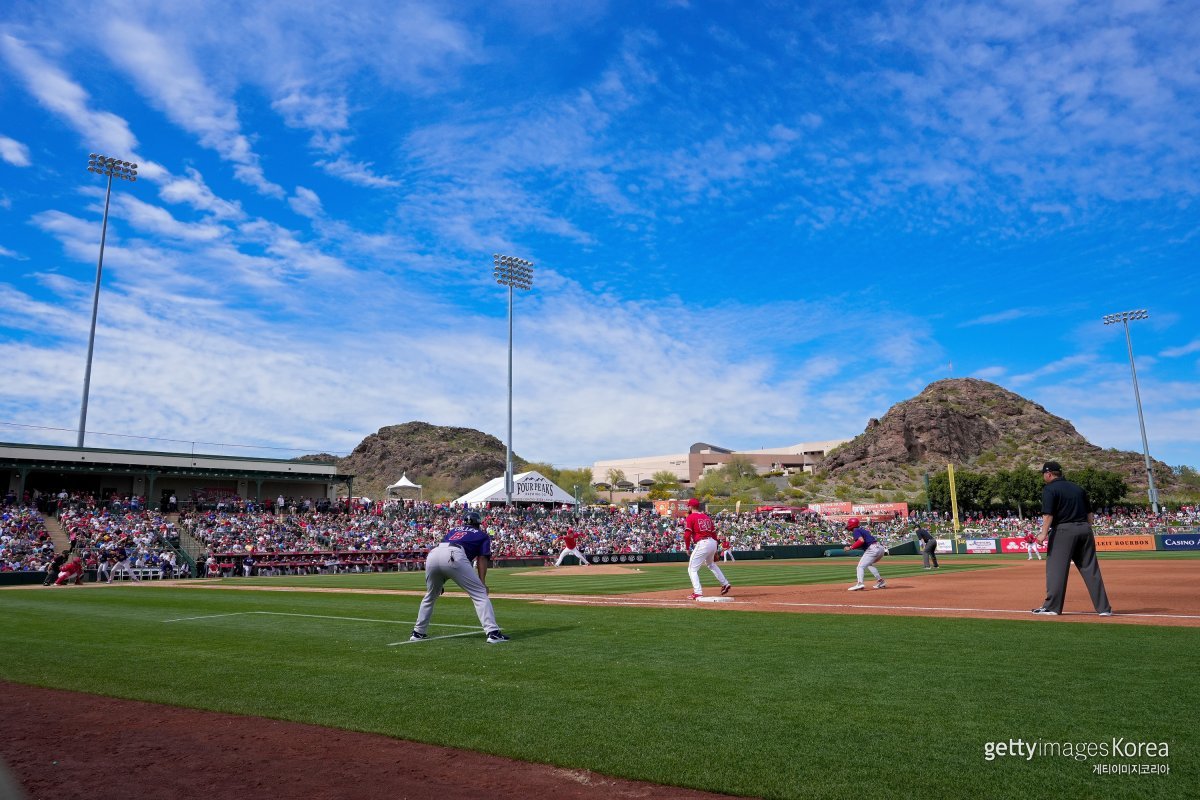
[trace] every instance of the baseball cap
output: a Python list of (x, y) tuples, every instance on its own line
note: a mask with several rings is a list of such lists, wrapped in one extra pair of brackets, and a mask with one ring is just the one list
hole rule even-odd
[(858, 528), (860, 524), (860, 518), (854, 517), (847, 520), (846, 527), (847, 530), (854, 530)]
[(688, 499), (687, 504), (688, 507), (692, 507), (697, 508), (700, 506), (700, 502), (697, 498), (693, 497)]
[(1043, 464), (1041, 472), (1052, 472), (1061, 473), (1062, 469), (1061, 465), (1055, 461), (1048, 461)]

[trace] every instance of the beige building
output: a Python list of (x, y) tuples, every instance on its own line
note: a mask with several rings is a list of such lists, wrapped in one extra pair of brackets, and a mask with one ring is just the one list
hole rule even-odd
[(830, 450), (850, 440), (837, 439), (817, 442), (806, 442), (784, 447), (736, 451), (701, 442), (692, 445), (688, 452), (667, 455), (636, 457), (596, 461), (592, 466), (593, 483), (608, 483), (610, 471), (617, 470), (623, 473), (628, 484), (625, 488), (646, 487), (653, 484), (653, 477), (657, 472), (667, 471), (672, 473), (680, 483), (686, 486), (693, 485), (706, 472), (724, 465), (735, 457), (749, 461), (761, 473), (778, 470), (787, 473), (810, 472)]

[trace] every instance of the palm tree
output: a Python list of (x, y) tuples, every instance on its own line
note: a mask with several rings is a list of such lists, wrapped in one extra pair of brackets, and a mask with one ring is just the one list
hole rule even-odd
[(622, 470), (615, 468), (610, 468), (607, 472), (607, 481), (609, 485), (610, 503), (611, 504), (613, 498), (612, 494), (613, 486), (619, 482), (624, 482), (626, 479), (625, 474)]

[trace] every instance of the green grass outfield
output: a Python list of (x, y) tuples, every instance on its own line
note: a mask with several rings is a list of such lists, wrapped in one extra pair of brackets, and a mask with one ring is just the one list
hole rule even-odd
[[(203, 590), (154, 586), (115, 586), (92, 589), (21, 589), (0, 591), (0, 677), (9, 681), (373, 732), (620, 776), (722, 792), (770, 797), (871, 798), (1191, 797), (1198, 783), (1197, 699), (1194, 679), (1200, 629), (1125, 625), (1054, 624), (1052, 620), (1012, 621), (741, 612), (716, 614), (706, 607), (676, 608), (549, 606), (518, 600), (496, 600), (497, 616), (514, 641), (500, 646), (485, 646), (468, 600), (448, 593), (438, 604), (430, 641), (404, 645), (420, 598), (397, 595)], [(681, 563), (621, 576), (522, 577), (529, 569), (495, 570), (488, 579), (496, 593), (569, 591), (559, 584), (602, 581), (606, 592), (687, 588)], [(1114, 737), (1129, 742), (1167, 742), (1168, 758), (983, 758), (987, 742), (1111, 743)], [(854, 568), (850, 559), (730, 564), (734, 584), (845, 581)], [(259, 583), (363, 586), (386, 577), (393, 588), (418, 588), (421, 575), (264, 580)], [(1168, 764), (1169, 775), (1098, 775), (1095, 764)], [(889, 560), (889, 575), (920, 569), (918, 560)]]

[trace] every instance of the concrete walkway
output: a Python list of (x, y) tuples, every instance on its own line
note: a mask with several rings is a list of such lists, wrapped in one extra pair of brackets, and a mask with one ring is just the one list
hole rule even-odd
[(62, 528), (58, 520), (48, 516), (43, 518), (43, 523), (50, 536), (56, 552), (61, 552), (68, 549), (70, 546), (69, 538)]

